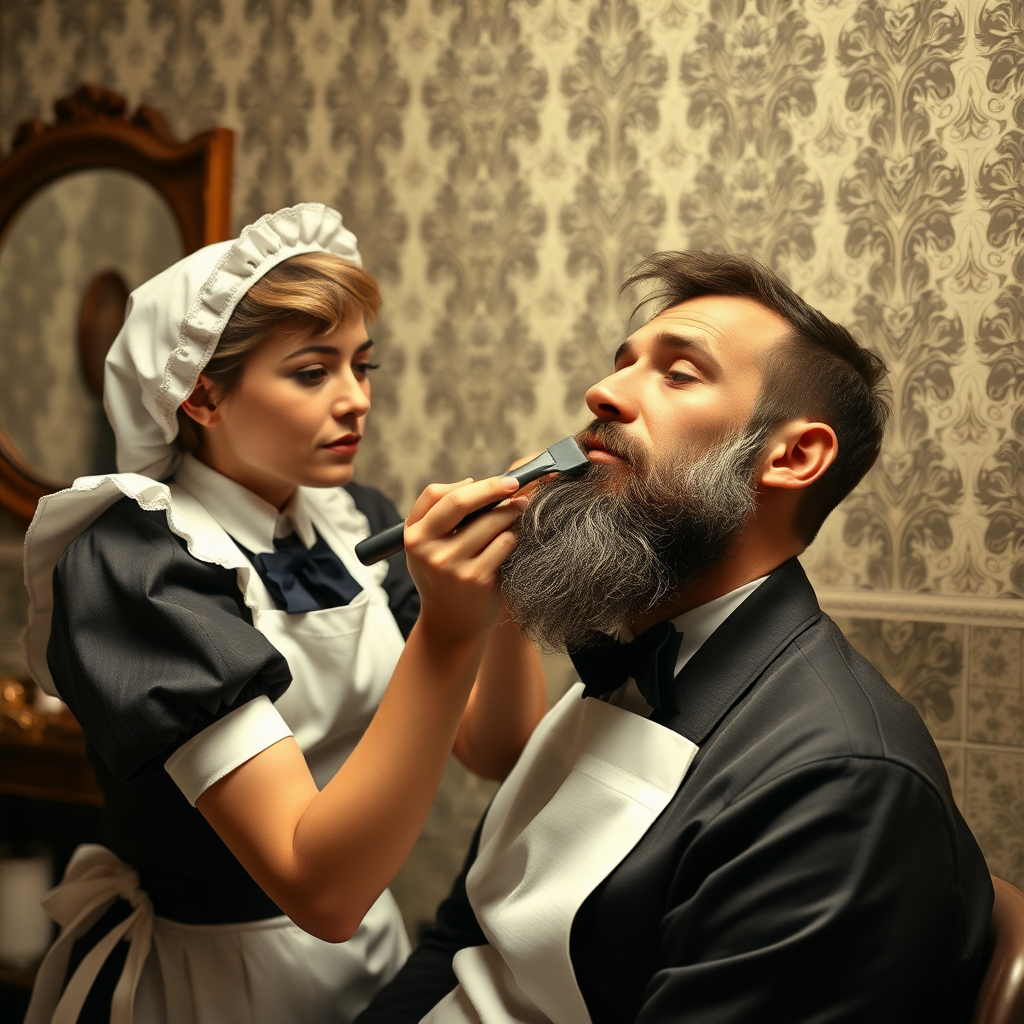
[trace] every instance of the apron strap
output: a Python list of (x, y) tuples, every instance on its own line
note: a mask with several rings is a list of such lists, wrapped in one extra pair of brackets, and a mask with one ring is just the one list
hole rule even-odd
[[(87, 997), (104, 963), (119, 941), (126, 939), (130, 944), (128, 957), (114, 993), (111, 1012), (111, 1024), (131, 1024), (135, 993), (151, 945), (153, 912), (148, 896), (140, 889), (137, 873), (104, 847), (90, 844), (77, 847), (61, 884), (43, 898), (43, 906), (61, 927), (61, 932), (40, 966), (24, 1024), (75, 1024)], [(132, 912), (101, 939), (83, 959), (61, 993), (73, 944), (117, 896), (127, 900), (133, 908)]]

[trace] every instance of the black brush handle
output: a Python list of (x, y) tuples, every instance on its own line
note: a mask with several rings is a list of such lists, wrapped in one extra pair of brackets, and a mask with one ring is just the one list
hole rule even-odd
[(405, 523), (401, 522), (385, 530), (371, 536), (358, 543), (355, 547), (356, 556), (362, 564), (367, 566), (372, 565), (401, 551), (404, 546), (404, 535)]
[[(404, 533), (405, 523), (403, 522), (371, 536), (355, 545), (355, 554), (362, 564), (368, 566), (392, 556), (404, 548)], [(469, 514), (460, 521), (458, 529), (482, 514), (496, 508), (505, 498), (487, 504)], [(511, 472), (504, 475), (515, 476)], [(525, 482), (520, 481), (521, 486), (525, 486)]]
[[(499, 475), (515, 477), (521, 488), (549, 473), (573, 469), (586, 464), (586, 455), (571, 437), (563, 440), (534, 459), (515, 469), (500, 471)], [(404, 546), (404, 521), (359, 542), (355, 547), (356, 556), (363, 565), (372, 565), (399, 552)], [(470, 513), (459, 523), (460, 527), (477, 516), (494, 508), (506, 499), (502, 498)]]

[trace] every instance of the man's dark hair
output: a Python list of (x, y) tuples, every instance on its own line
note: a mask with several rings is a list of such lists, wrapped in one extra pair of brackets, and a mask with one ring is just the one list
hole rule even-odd
[(652, 253), (633, 268), (622, 290), (653, 285), (636, 308), (652, 303), (657, 313), (704, 294), (749, 297), (782, 317), (791, 327), (790, 337), (762, 358), (763, 382), (749, 428), (769, 430), (788, 420), (804, 417), (829, 423), (839, 440), (836, 462), (803, 494), (794, 525), (803, 542), (810, 543), (828, 515), (872, 467), (879, 453), (890, 406), (886, 366), (880, 357), (860, 345), (848, 331), (805, 302), (769, 268), (749, 255), (693, 251)]

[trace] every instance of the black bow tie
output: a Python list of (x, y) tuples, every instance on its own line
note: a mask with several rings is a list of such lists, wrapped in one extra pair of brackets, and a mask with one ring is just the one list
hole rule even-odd
[(616, 689), (632, 676), (644, 698), (653, 709), (677, 710), (674, 688), (675, 665), (683, 635), (677, 631), (669, 620), (649, 628), (629, 643), (620, 643), (603, 634), (596, 644), (577, 650), (569, 651), (569, 655), (585, 687), (583, 697), (596, 697)]
[(254, 567), (279, 608), (293, 614), (337, 607), (349, 604), (361, 592), (362, 587), (351, 575), (340, 559), (318, 533), (314, 546), (307, 549), (294, 531), (286, 537), (274, 539), (275, 552), (254, 554), (239, 546)]

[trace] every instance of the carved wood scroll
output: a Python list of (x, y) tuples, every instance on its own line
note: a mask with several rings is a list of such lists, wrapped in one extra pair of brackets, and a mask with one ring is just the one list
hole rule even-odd
[[(0, 158), (0, 243), (22, 206), (48, 184), (64, 176), (88, 169), (111, 168), (133, 173), (151, 184), (168, 202), (180, 230), (185, 253), (231, 236), (230, 205), (234, 135), (229, 129), (216, 127), (182, 143), (176, 140), (161, 112), (142, 104), (130, 118), (125, 96), (95, 85), (83, 85), (54, 104), (55, 117), (52, 124), (30, 119), (17, 126), (10, 151)], [(38, 499), (54, 488), (21, 458), (0, 422), (0, 504), (27, 522), (32, 516)], [(76, 338), (68, 338), (69, 351), (74, 351)]]

